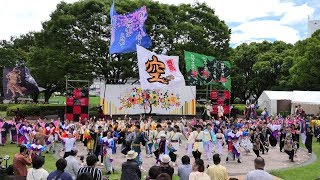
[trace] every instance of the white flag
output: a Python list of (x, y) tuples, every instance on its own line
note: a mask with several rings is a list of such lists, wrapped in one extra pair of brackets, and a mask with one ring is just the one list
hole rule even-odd
[(184, 78), (179, 69), (179, 56), (174, 56), (158, 55), (142, 47), (137, 45), (137, 52), (138, 62), (140, 81), (142, 89), (167, 89), (183, 87), (185, 86), (185, 82)]

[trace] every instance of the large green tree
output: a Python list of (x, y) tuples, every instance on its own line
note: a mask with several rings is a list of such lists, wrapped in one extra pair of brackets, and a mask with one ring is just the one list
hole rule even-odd
[(298, 90), (320, 90), (320, 73), (319, 69), (320, 65), (320, 30), (317, 30), (311, 37), (296, 43), (294, 49), (294, 61), (293, 65), (290, 69), (290, 77), (287, 84), (290, 88)]

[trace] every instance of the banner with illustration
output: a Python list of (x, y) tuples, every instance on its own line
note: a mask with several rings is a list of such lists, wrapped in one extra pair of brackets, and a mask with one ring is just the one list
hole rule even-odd
[(31, 75), (28, 68), (24, 67), (16, 67), (12, 68), (4, 68), (3, 71), (3, 85), (4, 95), (5, 99), (11, 99), (34, 93), (38, 93), (39, 92), (39, 88), (36, 82), (32, 76)]
[(229, 61), (218, 61), (213, 57), (200, 54), (192, 52), (185, 51), (185, 58), (186, 68), (190, 85), (211, 85), (220, 84), (230, 91), (231, 91), (231, 79), (230, 75), (231, 71), (231, 65)]
[(159, 55), (144, 48), (140, 46), (137, 46), (137, 52), (139, 72), (140, 81), (142, 89), (171, 89), (183, 87), (185, 86), (185, 82), (184, 77), (180, 71), (179, 66), (179, 56), (173, 56)]
[(111, 30), (111, 36), (109, 52), (110, 54), (119, 53), (126, 53), (135, 52), (137, 44), (142, 46), (146, 48), (150, 47), (152, 44), (151, 39), (148, 35), (145, 28), (145, 22), (148, 16), (146, 5), (132, 12), (122, 15), (117, 13), (115, 9), (114, 2), (110, 9), (111, 25), (112, 29)]
[(169, 90), (160, 89), (148, 90), (143, 90), (140, 85), (109, 85), (101, 84), (100, 93), (100, 97), (102, 100), (100, 101), (101, 105), (105, 114), (110, 115), (118, 115), (150, 113), (160, 114), (177, 115), (196, 115), (196, 86), (188, 86), (176, 88)]

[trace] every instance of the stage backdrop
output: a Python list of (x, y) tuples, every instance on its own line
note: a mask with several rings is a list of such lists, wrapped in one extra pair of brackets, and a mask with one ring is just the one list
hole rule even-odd
[(196, 115), (196, 86), (187, 86), (175, 89), (167, 90), (163, 89), (149, 90), (142, 90), (139, 85), (107, 85), (101, 84), (100, 92), (101, 104), (103, 106), (104, 114), (109, 115), (119, 115), (149, 113), (163, 114), (178, 115)]

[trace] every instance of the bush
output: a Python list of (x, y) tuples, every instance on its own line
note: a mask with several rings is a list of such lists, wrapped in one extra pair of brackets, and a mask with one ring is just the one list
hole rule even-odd
[(13, 106), (13, 104), (0, 104), (0, 111), (6, 111), (8, 107)]
[(15, 105), (8, 107), (6, 111), (8, 116), (13, 116), (15, 115), (13, 111), (12, 113), (12, 109), (14, 112), (18, 107), (20, 111), (24, 116), (41, 116), (52, 115), (56, 115), (60, 110), (60, 112), (64, 112), (65, 110), (65, 105), (47, 104), (19, 104)]
[[(233, 104), (233, 105), (235, 109), (237, 114), (240, 115), (244, 115), (244, 113), (246, 106), (245, 104)], [(263, 110), (264, 109), (257, 109), (257, 116), (260, 116)]]

